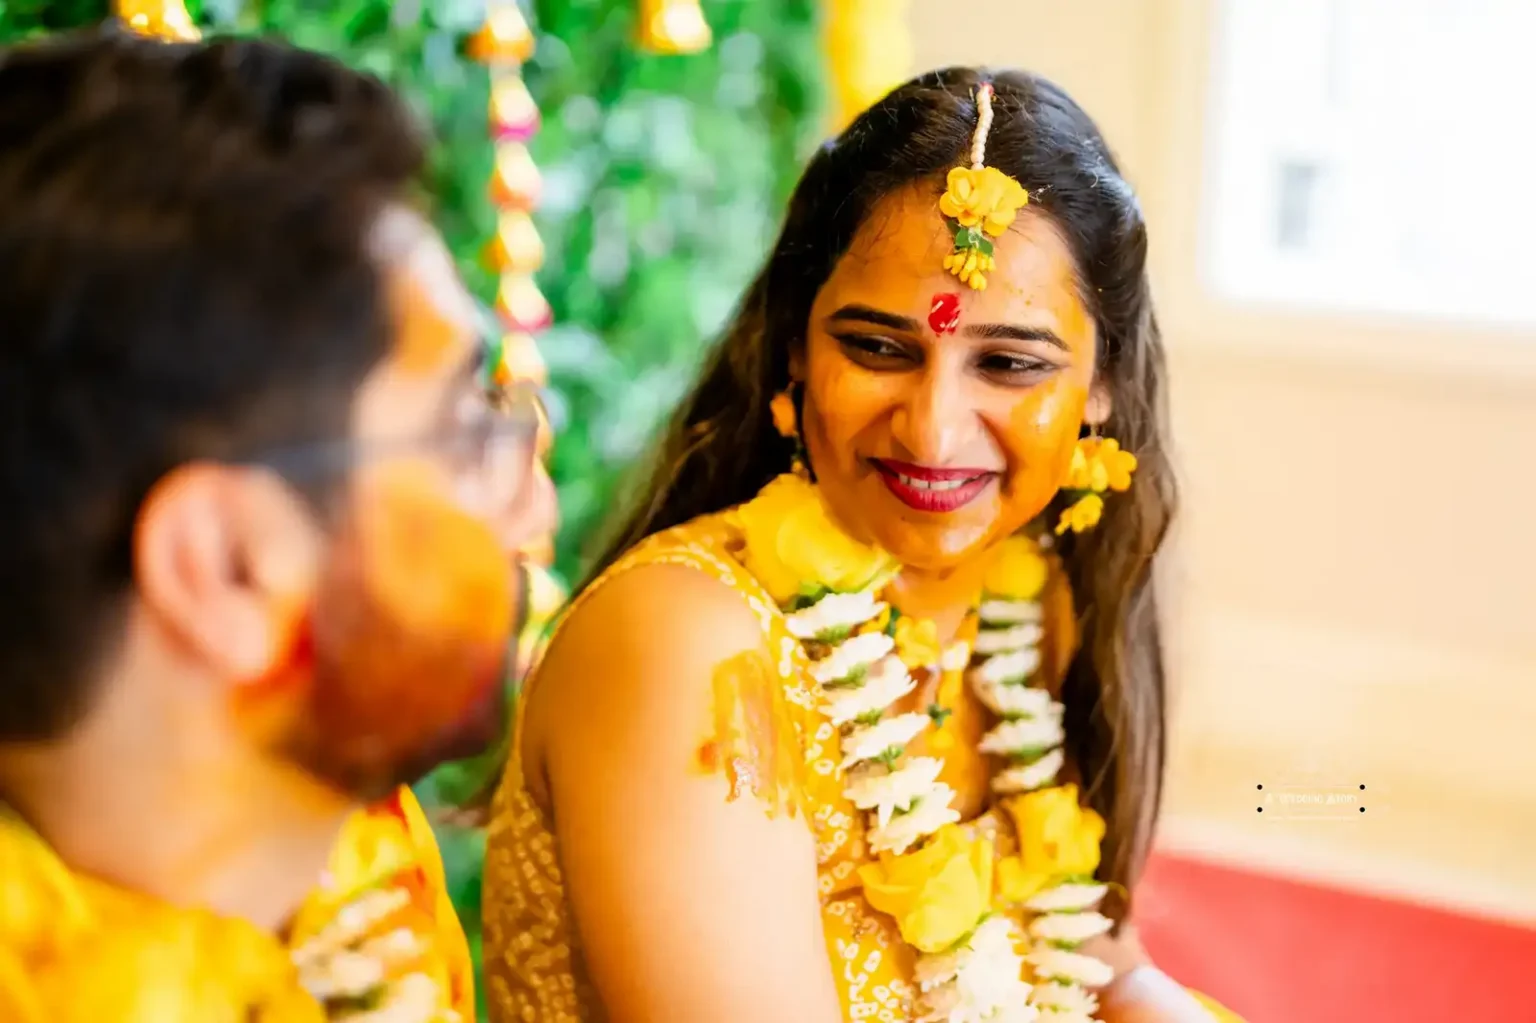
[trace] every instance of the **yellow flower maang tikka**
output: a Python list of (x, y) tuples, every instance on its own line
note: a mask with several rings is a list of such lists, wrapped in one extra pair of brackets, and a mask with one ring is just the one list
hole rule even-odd
[(953, 235), (953, 250), (944, 259), (944, 268), (975, 290), (983, 290), (987, 283), (986, 274), (995, 267), (993, 238), (999, 237), (1013, 224), (1018, 212), (1029, 200), (1029, 194), (1017, 180), (996, 168), (985, 166), (986, 146), (993, 120), (993, 86), (984, 83), (976, 93), (978, 120), (971, 147), (971, 166), (953, 168), (948, 174), (946, 189), (938, 205)]

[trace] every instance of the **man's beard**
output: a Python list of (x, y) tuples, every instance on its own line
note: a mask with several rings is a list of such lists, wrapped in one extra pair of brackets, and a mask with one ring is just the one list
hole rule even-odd
[(326, 695), (350, 692), (355, 688), (341, 683), (326, 683), (323, 673), (316, 678), (314, 726), (297, 730), (287, 748), (288, 756), (307, 771), (363, 802), (385, 797), (401, 785), (414, 783), (442, 764), (474, 756), (490, 748), (503, 734), (507, 724), (508, 682), (504, 667), (488, 670), (476, 696), (468, 696), (459, 717), (438, 728), (404, 710), (394, 715), (398, 723), (385, 726), (377, 725), (377, 713), (391, 706), (381, 693), (374, 705), (360, 704)]
[(491, 528), (428, 488), (383, 479), (360, 495), (352, 518), (337, 533), (319, 588), (293, 649), (290, 671), (305, 679), (281, 744), (287, 755), (316, 776), (360, 799), (371, 800), (418, 779), (440, 763), (473, 755), (494, 743), (504, 726), (517, 604), (510, 564)]

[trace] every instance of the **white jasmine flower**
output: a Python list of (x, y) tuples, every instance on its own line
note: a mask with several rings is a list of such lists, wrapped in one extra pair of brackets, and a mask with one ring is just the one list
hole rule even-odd
[(845, 679), (859, 667), (872, 665), (884, 658), (894, 650), (894, 640), (882, 631), (854, 636), (834, 646), (828, 656), (812, 664), (811, 673), (817, 682), (826, 685)]
[(944, 955), (921, 957), (916, 966), (916, 977), (923, 992), (923, 1003), (929, 1014), (923, 1018), (948, 1023), (1033, 1023), (1039, 1013), (1028, 1001), (1032, 986), (1022, 979), (1023, 961), (1013, 949), (1013, 925), (1004, 917), (991, 917), (981, 925), (962, 949)]
[(933, 786), (913, 805), (910, 811), (893, 816), (886, 825), (874, 828), (868, 834), (869, 847), (875, 853), (890, 852), (900, 856), (920, 839), (936, 832), (946, 825), (959, 822), (960, 813), (949, 805), (955, 794), (948, 786), (941, 783)]
[(400, 964), (420, 957), (429, 950), (429, 943), (426, 938), (416, 934), (407, 928), (398, 928), (365, 943), (358, 951), (362, 954), (379, 960), (387, 966)]
[(830, 690), (826, 695), (823, 711), (838, 727), (847, 724), (869, 713), (881, 711), (895, 703), (913, 689), (917, 685), (898, 656), (889, 655), (871, 667), (862, 685), (856, 688)]
[(902, 748), (929, 726), (930, 718), (925, 713), (909, 713), (885, 719), (873, 725), (856, 729), (843, 739), (842, 746), (845, 755), (841, 767), (845, 770), (857, 763), (878, 758), (892, 748)]
[(828, 594), (809, 607), (787, 614), (786, 621), (789, 631), (795, 638), (803, 640), (812, 639), (830, 630), (852, 628), (877, 617), (887, 606), (876, 599), (872, 591), (837, 594)]
[(1039, 893), (1025, 903), (1026, 908), (1037, 913), (1073, 912), (1090, 910), (1096, 907), (1108, 891), (1108, 885), (1095, 883), (1062, 884)]
[(1081, 953), (1052, 948), (1036, 948), (1026, 957), (1039, 977), (1074, 982), (1090, 988), (1101, 987), (1110, 983), (1114, 975), (1113, 968), (1100, 960)]
[(1031, 622), (1000, 630), (984, 629), (979, 631), (975, 645), (975, 652), (979, 654), (994, 654), (1036, 646), (1043, 636), (1043, 630), (1039, 624)]
[(1005, 756), (1024, 751), (1042, 750), (1059, 745), (1064, 741), (1064, 732), (1060, 716), (1055, 713), (1039, 717), (1003, 722), (984, 736), (979, 745), (982, 752)]
[(1040, 1017), (1039, 1012), (1036, 1008), (1025, 1003), (1011, 1003), (1000, 1008), (985, 1019), (984, 1023), (1039, 1023)]
[(1098, 912), (1046, 914), (1035, 918), (1029, 925), (1029, 934), (1037, 940), (1055, 943), (1077, 944), (1106, 933), (1113, 928), (1113, 921)]
[(1070, 1010), (1041, 1008), (1035, 1018), (1036, 1023), (1097, 1023), (1091, 1015)]
[(1048, 690), (1016, 684), (977, 680), (972, 687), (983, 704), (999, 715), (1012, 718), (1039, 717), (1053, 714), (1060, 716), (1062, 711), (1052, 706), (1054, 702)]
[(1037, 623), (1043, 620), (1043, 606), (1035, 601), (988, 600), (981, 603), (979, 610), (979, 616), (982, 621), (989, 624), (1010, 625), (1025, 623)]
[(984, 1011), (966, 1003), (955, 985), (947, 985), (923, 997), (923, 1007), (928, 1011), (917, 1019), (917, 1023), (1037, 1023), (1041, 1018), (1039, 1010), (1023, 1001), (1015, 1002)]
[(971, 671), (970, 676), (975, 683), (1006, 683), (1024, 681), (1037, 670), (1041, 662), (1041, 655), (1037, 647), (1031, 646), (990, 656)]
[(1008, 767), (993, 776), (993, 790), (1002, 794), (1029, 792), (1053, 784), (1064, 764), (1064, 753), (1057, 747), (1032, 763)]
[(383, 1003), (377, 1008), (347, 1016), (348, 1023), (431, 1023), (440, 1018), (439, 1006), (442, 999), (436, 982), (427, 974), (415, 973), (402, 978), (391, 987)]
[(924, 995), (921, 1001), (921, 1007), (925, 1012), (917, 1018), (917, 1023), (972, 1023), (979, 1020), (979, 1016), (972, 1010), (962, 1004), (961, 994), (954, 984), (946, 984)]
[(300, 983), (318, 1002), (342, 998), (360, 997), (374, 990), (384, 982), (386, 965), (379, 959), (358, 952), (342, 951), (314, 964), (300, 973)]
[(1051, 982), (1034, 986), (1030, 996), (1031, 1003), (1044, 1009), (1048, 1008), (1062, 1012), (1090, 1016), (1098, 1009), (1098, 1000), (1096, 996), (1079, 985)]
[(971, 647), (965, 640), (959, 640), (952, 643), (945, 648), (941, 656), (941, 669), (946, 672), (959, 671), (964, 670), (971, 660)]
[(915, 757), (906, 761), (898, 768), (889, 772), (876, 768), (862, 773), (851, 781), (844, 794), (860, 810), (874, 810), (878, 827), (885, 827), (895, 810), (912, 806), (921, 796), (933, 790), (942, 769), (942, 761), (929, 757)]
[(950, 952), (921, 956), (915, 964), (914, 977), (921, 991), (927, 991), (952, 981), (967, 964), (977, 957), (996, 953), (999, 949), (1018, 958), (1012, 947), (1012, 923), (1007, 917), (992, 916), (979, 925), (964, 945)]
[(301, 969), (318, 959), (352, 944), (380, 922), (409, 903), (410, 893), (398, 887), (373, 890), (343, 907), (321, 933), (293, 951), (291, 958)]

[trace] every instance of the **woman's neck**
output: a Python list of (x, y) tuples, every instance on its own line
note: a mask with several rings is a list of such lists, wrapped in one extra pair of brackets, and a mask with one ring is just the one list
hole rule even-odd
[(955, 635), (966, 615), (973, 609), (981, 591), (988, 560), (983, 554), (969, 558), (959, 565), (940, 571), (929, 571), (907, 567), (894, 579), (889, 592), (895, 605), (905, 616), (933, 619), (941, 636), (947, 641)]

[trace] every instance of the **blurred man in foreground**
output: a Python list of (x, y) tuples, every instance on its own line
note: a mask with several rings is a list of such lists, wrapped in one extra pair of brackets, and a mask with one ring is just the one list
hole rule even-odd
[(530, 389), (489, 396), (476, 315), (439, 237), (407, 203), (422, 162), (421, 142), (387, 88), (321, 57), (266, 42), (167, 43), (89, 36), (0, 55), (0, 613), (0, 1018), (9, 1021), (447, 1021), (474, 1016), (466, 943), (445, 896), (440, 859), (420, 809), (402, 785), (441, 760), (477, 750), (497, 733), (509, 630), (520, 616), (506, 550), (521, 513), (545, 495), (534, 466), (536, 399)]

